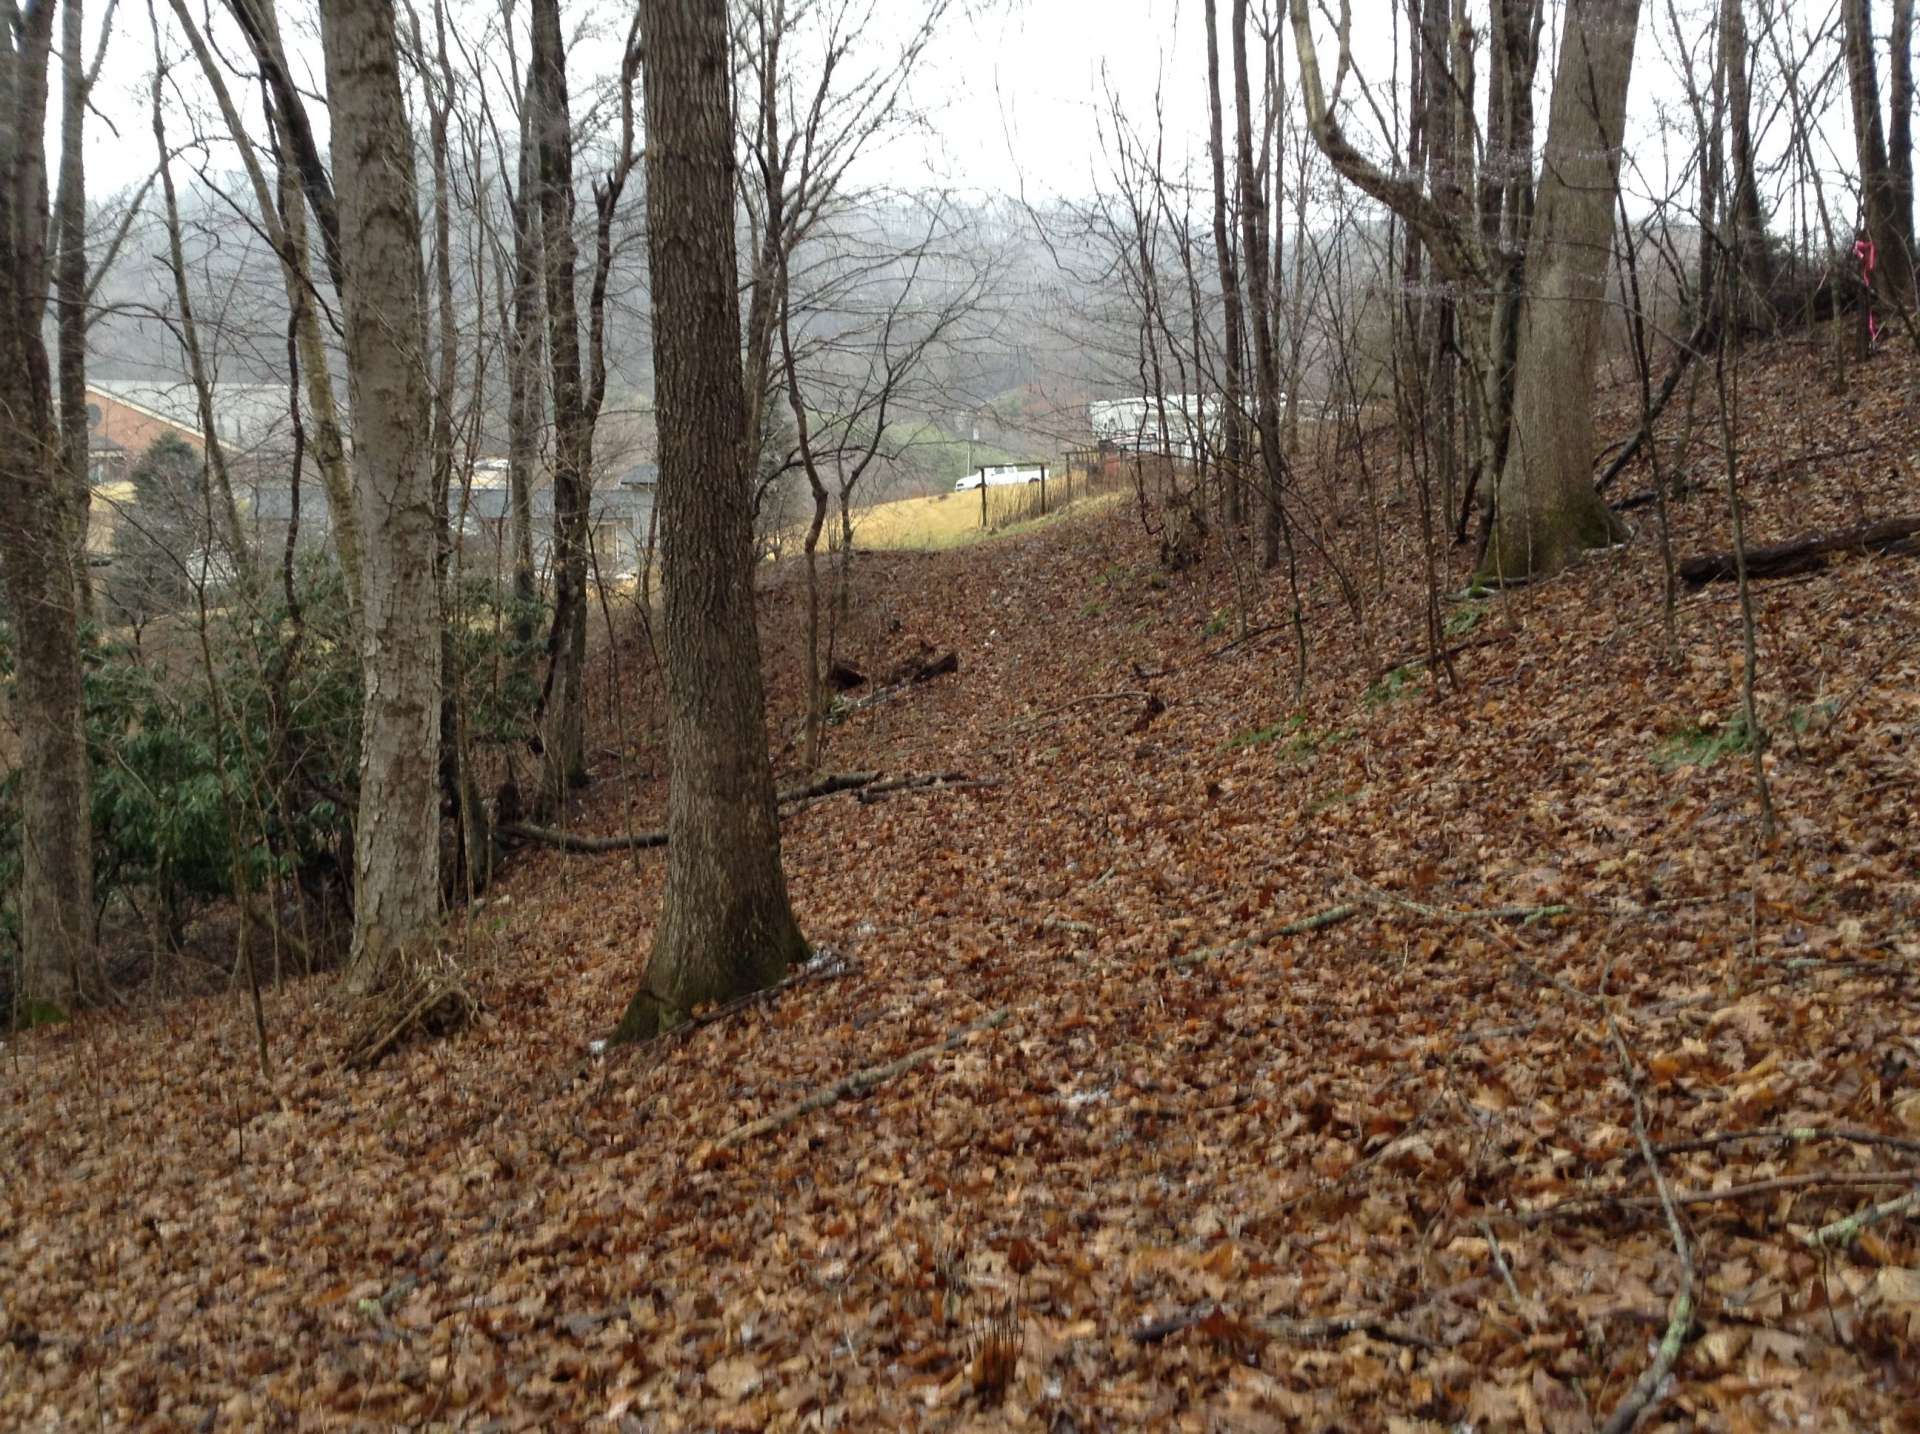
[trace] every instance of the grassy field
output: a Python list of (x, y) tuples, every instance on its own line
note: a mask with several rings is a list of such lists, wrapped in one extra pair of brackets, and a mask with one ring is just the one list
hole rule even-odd
[[(980, 490), (950, 492), (874, 505), (854, 512), (854, 540), (860, 547), (935, 550), (957, 547), (1018, 528), (1022, 529), (1053, 519), (1066, 510), (1064, 485), (1048, 482), (1048, 514), (1042, 518), (1038, 484), (987, 488), (987, 523), (983, 527)], [(1075, 483), (1072, 507), (1083, 506), (1083, 479)], [(1108, 501), (1111, 495), (1097, 493), (1095, 501)]]

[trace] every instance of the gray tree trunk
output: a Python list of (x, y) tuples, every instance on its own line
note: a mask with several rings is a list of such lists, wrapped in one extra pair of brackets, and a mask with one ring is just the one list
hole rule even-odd
[(1889, 114), (1888, 137), (1891, 203), (1895, 226), (1903, 242), (1911, 269), (1915, 241), (1912, 119), (1914, 100), (1912, 61), (1914, 0), (1894, 0), (1889, 42)]
[(1772, 255), (1766, 243), (1765, 218), (1758, 190), (1751, 129), (1751, 91), (1748, 64), (1748, 43), (1743, 0), (1723, 0), (1720, 19), (1721, 63), (1725, 76), (1732, 186), (1730, 200), (1736, 247), (1752, 293), (1765, 297), (1771, 290), (1774, 277)]
[(75, 576), (76, 598), (82, 618), (92, 618), (93, 606), (87, 559), (89, 508), (89, 424), (84, 383), (87, 334), (87, 228), (84, 183), (84, 125), (88, 88), (83, 56), (83, 0), (62, 0), (62, 101), (61, 158), (57, 194), (59, 241), (55, 273), (59, 395), (62, 445), (60, 469), (67, 503)]
[(545, 294), (554, 425), (553, 540), (555, 603), (547, 649), (548, 669), (542, 700), (542, 810), (557, 810), (568, 788), (584, 781), (584, 667), (587, 612), (587, 535), (593, 425), (586, 406), (578, 325), (572, 146), (564, 51), (557, 0), (533, 0), (530, 73), (537, 154), (539, 212), (545, 260)]
[(1229, 234), (1229, 213), (1225, 175), (1224, 131), (1215, 0), (1206, 0), (1205, 9), (1213, 196), (1213, 236), (1222, 296), (1223, 318), (1223, 354), (1225, 414), (1222, 463), (1224, 474), (1224, 517), (1229, 526), (1238, 527), (1244, 520), (1244, 490), (1247, 449), (1246, 395), (1242, 369), (1242, 314), (1238, 265)]
[(537, 462), (542, 389), (537, 370), (543, 348), (540, 337), (539, 220), (535, 203), (539, 184), (534, 133), (535, 89), (530, 82), (523, 99), (517, 186), (511, 195), (510, 214), (514, 227), (512, 298), (509, 339), (507, 347), (509, 524), (516, 604), (515, 640), (524, 648), (532, 639), (532, 610), (536, 595), (532, 539), (531, 487)]
[(428, 351), (413, 148), (399, 76), (393, 9), (382, 0), (323, 0), (321, 11), (344, 285), (345, 337), (353, 420), (355, 497), (363, 545), (364, 617), (361, 652), (365, 698), (355, 841), (356, 888), (351, 980), (361, 990), (377, 988), (435, 924), (438, 914), (438, 758), (441, 672), (434, 494), (429, 456)]
[(1268, 260), (1264, 229), (1268, 212), (1261, 184), (1262, 168), (1255, 161), (1251, 137), (1252, 115), (1246, 44), (1247, 0), (1234, 0), (1231, 37), (1236, 120), (1236, 147), (1242, 251), (1246, 269), (1246, 310), (1253, 337), (1255, 418), (1260, 448), (1263, 498), (1262, 561), (1269, 569), (1279, 564), (1283, 494), (1286, 466), (1280, 436), (1277, 369), (1268, 290)]
[(92, 851), (75, 576), (69, 514), (60, 462), (61, 440), (52, 409), (52, 381), (42, 324), (49, 295), (47, 183), (44, 152), (53, 5), (43, 3), (23, 13), (6, 0), (4, 17), (13, 34), (0, 51), (0, 558), (15, 637), (14, 720), (19, 732), (22, 807), (21, 964), (16, 990), (21, 1012), (31, 1021), (102, 994), (92, 943)]
[(657, 381), (670, 784), (666, 889), (646, 974), (616, 1033), (620, 1039), (645, 1039), (682, 1020), (697, 1004), (733, 997), (773, 982), (808, 951), (790, 907), (782, 868), (754, 608), (750, 479), (734, 246), (735, 179), (726, 0), (642, 0), (648, 220)]
[(1511, 431), (1495, 497), (1494, 525), (1481, 569), (1486, 576), (1508, 581), (1550, 575), (1583, 549), (1607, 545), (1620, 534), (1619, 524), (1594, 490), (1592, 389), (1597, 348), (1606, 311), (1605, 296), (1625, 114), (1639, 10), (1638, 0), (1569, 0), (1550, 112), (1546, 146), (1533, 217), (1519, 326)]
[[(263, 226), (280, 262), (280, 280), (293, 321), (301, 378), (305, 382), (307, 449), (321, 475), (332, 539), (348, 596), (349, 627), (359, 631), (359, 528), (353, 519), (353, 479), (348, 471), (348, 456), (317, 306), (310, 294), (317, 281), (307, 237), (307, 207), (294, 131), (299, 128), (274, 97), (266, 101), (276, 186), (267, 187), (267, 172), (227, 85), (227, 73), (215, 58), (186, 0), (169, 0), (173, 16), (192, 51), (250, 180)], [(278, 55), (278, 19), (266, 0), (255, 0), (248, 7), (262, 51)]]
[(1909, 197), (1905, 221), (1901, 220), (1900, 189), (1882, 121), (1876, 63), (1873, 48), (1870, 0), (1842, 0), (1841, 8), (1866, 230), (1876, 249), (1875, 287), (1880, 297), (1903, 308), (1911, 308), (1915, 299), (1914, 269), (1910, 248), (1911, 206)]

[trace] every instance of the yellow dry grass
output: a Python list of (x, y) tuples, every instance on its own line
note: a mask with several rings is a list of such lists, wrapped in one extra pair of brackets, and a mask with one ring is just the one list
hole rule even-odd
[[(1039, 490), (1037, 484), (987, 488), (987, 522), (983, 527), (980, 490), (958, 491), (873, 505), (853, 513), (855, 545), (868, 548), (938, 550), (962, 546), (1004, 533), (1027, 530), (1085, 506), (1081, 481), (1076, 481), (1074, 502), (1068, 507), (1060, 506), (1064, 487), (1048, 484), (1049, 513), (1039, 516)], [(1095, 502), (1112, 501), (1113, 494), (1097, 495)], [(837, 542), (837, 526), (829, 533)]]

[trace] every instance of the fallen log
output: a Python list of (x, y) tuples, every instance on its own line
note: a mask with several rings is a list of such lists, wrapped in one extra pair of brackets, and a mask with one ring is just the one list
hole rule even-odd
[[(580, 854), (600, 854), (656, 847), (667, 844), (668, 832), (661, 830), (603, 836), (593, 836), (521, 822), (501, 823), (496, 829), (501, 835)], [(800, 804), (849, 791), (857, 791), (883, 783), (881, 772), (832, 773), (810, 784), (779, 793), (778, 802), (782, 807)], [(961, 773), (937, 773), (924, 776), (887, 779), (886, 790), (899, 790), (911, 785), (933, 785), (971, 780)]]
[[(1886, 519), (1837, 532), (1815, 535), (1748, 550), (1745, 555), (1746, 574), (1751, 579), (1777, 578), (1813, 571), (1823, 568), (1829, 555), (1863, 550), (1884, 554), (1909, 548), (1908, 540), (1920, 534), (1920, 514)], [(1679, 564), (1678, 575), (1692, 586), (1737, 579), (1740, 555), (1729, 551), (1690, 558)]]

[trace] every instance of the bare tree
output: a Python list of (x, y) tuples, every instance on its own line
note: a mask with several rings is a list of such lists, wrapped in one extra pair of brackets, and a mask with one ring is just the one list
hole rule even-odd
[[(320, 217), (325, 252), (333, 257), (339, 244), (329, 176), (303, 158), (301, 134), (312, 140), (301, 97), (292, 87), (264, 86), (264, 101), (275, 169), (273, 186), (211, 47), (185, 0), (168, 1), (215, 99), (230, 138), (240, 156), (252, 191), (258, 218), (280, 262), (281, 278), (294, 328), (297, 360), (304, 384), (305, 418), (301, 426), (327, 494), (333, 540), (344, 578), (350, 615), (357, 626), (360, 605), (361, 571), (359, 530), (346, 449), (321, 321), (322, 306), (308, 238), (306, 205)], [(269, 0), (229, 0), (264, 67), (279, 53), (277, 22)], [(337, 282), (337, 266), (328, 273)]]
[(746, 389), (742, 380), (734, 244), (734, 138), (729, 106), (728, 30), (725, 0), (642, 0), (639, 11), (647, 130), (648, 225), (658, 392), (670, 779), (666, 889), (646, 973), (617, 1030), (621, 1039), (645, 1039), (685, 1019), (695, 1006), (771, 984), (808, 951), (789, 904), (782, 868), (754, 606)]
[[(1479, 413), (1477, 467), (1496, 478), (1483, 575), (1514, 582), (1556, 571), (1582, 549), (1613, 542), (1623, 529), (1594, 491), (1591, 387), (1601, 322), (1629, 80), (1639, 9), (1638, 0), (1571, 0), (1566, 9), (1541, 177), (1524, 233), (1528, 244), (1516, 294), (1503, 278), (1517, 272), (1486, 244), (1483, 230), (1427, 192), (1417, 176), (1391, 174), (1370, 160), (1347, 138), (1322, 80), (1307, 0), (1292, 0), (1291, 11), (1308, 121), (1319, 146), (1342, 175), (1406, 220), (1427, 245), (1439, 274), (1470, 300), (1458, 326), (1468, 353), (1467, 375)], [(1351, 69), (1350, 34), (1340, 32), (1334, 100)], [(1526, 198), (1510, 192), (1502, 209), (1523, 210)], [(1516, 27), (1515, 6), (1504, 17), (1510, 35)], [(1516, 75), (1507, 75), (1509, 105)], [(1510, 405), (1505, 374), (1513, 373)]]
[(208, 496), (217, 498), (222, 530), (221, 534), (239, 574), (248, 575), (251, 563), (246, 534), (242, 526), (215, 411), (212, 377), (203, 350), (191, 295), (178, 200), (166, 131), (164, 95), (168, 68), (163, 57), (157, 10), (149, 3), (156, 66), (151, 89), (150, 120), (158, 152), (169, 271), (174, 291), (174, 311), (169, 324), (180, 346), (195, 399), (202, 440), (202, 454), (211, 483)]
[(1236, 148), (1242, 249), (1247, 281), (1247, 314), (1252, 336), (1255, 391), (1254, 416), (1259, 439), (1263, 485), (1262, 553), (1267, 567), (1279, 564), (1287, 460), (1281, 447), (1278, 376), (1273, 334), (1265, 227), (1270, 216), (1263, 184), (1265, 161), (1256, 163), (1252, 141), (1252, 108), (1247, 50), (1247, 0), (1234, 0), (1231, 25), (1233, 76), (1236, 117)]
[(576, 285), (577, 242), (574, 234), (573, 137), (558, 0), (532, 0), (528, 98), (535, 149), (536, 209), (541, 225), (547, 341), (554, 429), (553, 536), (554, 611), (547, 646), (548, 665), (542, 701), (542, 809), (557, 809), (567, 788), (585, 780), (583, 689), (587, 609), (587, 524), (591, 485), (592, 423), (588, 417), (580, 345)]
[(100, 28), (100, 40), (91, 67), (84, 60), (84, 20), (82, 0), (62, 0), (61, 156), (54, 223), (58, 233), (55, 275), (59, 409), (62, 440), (61, 460), (75, 564), (75, 587), (82, 617), (92, 616), (93, 604), (87, 564), (87, 532), (89, 517), (89, 426), (85, 388), (89, 280), (86, 249), (88, 233), (85, 188), (85, 118), (91, 90), (105, 57), (116, 3), (108, 0)]
[(428, 439), (430, 421), (424, 288), (412, 139), (401, 85), (393, 8), (382, 0), (325, 0), (321, 7), (343, 278), (345, 337), (353, 415), (355, 495), (363, 544), (363, 733), (355, 840), (356, 886), (352, 979), (362, 990), (380, 986), (436, 923), (439, 901), (438, 764), (441, 670), (435, 508)]
[(103, 990), (92, 950), (92, 852), (75, 571), (43, 324), (50, 288), (45, 137), (54, 5), (44, 0), (20, 11), (15, 0), (4, 0), (5, 43), (0, 44), (0, 562), (13, 623), (15, 660), (14, 709), (20, 736), (22, 807), (21, 967), (16, 988), (28, 1020), (54, 1015), (60, 1006), (98, 998)]
[(1895, 108), (1895, 136), (1903, 141), (1890, 155), (1887, 128), (1883, 125), (1871, 16), (1871, 0), (1842, 0), (1841, 6), (1865, 229), (1876, 250), (1876, 281), (1881, 297), (1902, 309), (1911, 310), (1916, 300), (1912, 247), (1911, 144), (1910, 118), (1912, 87), (1910, 76), (1911, 0), (1895, 0), (1907, 40), (1905, 51), (1895, 48), (1893, 86), (1896, 102), (1904, 89), (1909, 114), (1903, 115)]
[(1242, 357), (1243, 346), (1241, 300), (1237, 258), (1230, 237), (1228, 197), (1225, 178), (1225, 151), (1216, 0), (1206, 0), (1207, 73), (1213, 200), (1213, 234), (1223, 313), (1223, 329), (1221, 346), (1225, 409), (1222, 460), (1225, 472), (1224, 512), (1228, 525), (1237, 527), (1243, 520), (1243, 487), (1248, 443)]

